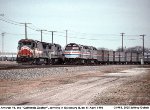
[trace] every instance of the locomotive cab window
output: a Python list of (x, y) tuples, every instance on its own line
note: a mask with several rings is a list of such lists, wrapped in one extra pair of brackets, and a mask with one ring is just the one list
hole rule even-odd
[(23, 45), (22, 41), (21, 43), (20, 41), (18, 44), (18, 49), (20, 49)]
[(65, 50), (73, 50), (74, 51), (81, 50), (79, 46), (75, 44), (70, 44), (66, 46)]
[(80, 50), (80, 48), (78, 47), (67, 46), (65, 49), (66, 50)]
[(31, 42), (23, 42), (22, 41), (23, 45), (30, 46), (31, 46)]
[(18, 43), (18, 47), (19, 49), (23, 46), (27, 46), (31, 48), (31, 44), (33, 44), (29, 41), (23, 41)]

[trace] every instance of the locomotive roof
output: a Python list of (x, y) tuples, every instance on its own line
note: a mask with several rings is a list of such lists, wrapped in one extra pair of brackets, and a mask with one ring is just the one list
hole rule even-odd
[(74, 43), (70, 43), (65, 46), (67, 46), (72, 45), (70, 46), (76, 45), (80, 47), (82, 45)]
[(22, 39), (20, 40), (18, 41), (20, 42), (24, 42), (24, 41), (28, 42), (26, 41), (32, 42), (41, 43), (45, 45), (50, 45), (50, 46), (54, 45), (58, 47), (61, 47), (61, 45), (57, 44), (53, 43), (55, 44), (45, 42), (37, 41), (39, 40), (27, 39)]
[(40, 42), (45, 45), (53, 46), (53, 45), (57, 47), (61, 47), (61, 45), (57, 44), (53, 43), (55, 44), (44, 42)]
[(97, 48), (92, 46), (90, 46), (91, 49), (96, 50), (97, 50)]
[(58, 44), (56, 44), (54, 43), (55, 46), (60, 47), (62, 46)]
[(84, 47), (82, 48), (89, 49), (90, 49), (89, 46), (80, 45)]
[(18, 41), (20, 42), (29, 41), (32, 42), (36, 40), (31, 39), (22, 39), (20, 40)]
[(68, 44), (66, 45), (79, 45), (81, 44), (72, 43), (70, 43)]
[(71, 46), (76, 45), (80, 47), (82, 47), (88, 49), (97, 50), (97, 48), (96, 47), (83, 45), (78, 44), (74, 43), (69, 43), (71, 44), (67, 44), (66, 46), (71, 45)]

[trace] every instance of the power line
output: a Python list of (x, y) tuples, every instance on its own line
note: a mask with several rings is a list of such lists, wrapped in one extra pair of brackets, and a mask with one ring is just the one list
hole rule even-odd
[[(110, 41), (108, 40), (112, 41), (115, 40), (113, 41), (119, 40), (115, 38), (118, 36), (120, 35), (116, 34), (95, 34), (79, 32), (73, 31), (69, 31), (69, 34), (73, 35), (76, 34), (74, 35), (86, 36), (86, 38), (82, 37), (69, 37), (67, 34), (68, 34), (66, 29), (66, 33), (66, 35), (64, 31), (57, 31), (57, 33), (61, 33), (65, 35), (63, 35), (57, 34), (57, 35), (62, 37), (66, 37), (66, 45), (68, 42), (68, 38), (84, 39), (88, 40), (104, 40)], [(38, 29), (40, 29), (35, 26), (35, 25), (32, 24), (32, 28), (31, 26), (27, 26), (28, 23), (22, 23), (9, 19), (8, 18), (3, 16), (4, 17), (0, 17), (0, 21), (1, 21), (11, 24), (19, 26), (24, 26), (20, 24), (24, 24), (25, 26), (25, 34), (19, 34), (11, 33), (7, 33), (5, 34), (18, 35), (25, 35), (26, 40), (27, 38), (27, 28), (31, 29), (35, 31)], [(123, 50), (123, 39), (124, 41), (123, 37), (126, 36), (135, 37), (140, 35), (125, 35), (122, 33), (121, 32), (122, 40), (122, 52)], [(109, 39), (105, 39), (101, 38), (102, 39), (93, 38), (94, 37), (96, 36), (111, 36), (111, 40), (109, 37)], [(91, 36), (92, 38), (90, 39), (90, 38), (88, 39), (87, 36)], [(41, 35), (41, 41), (42, 39), (42, 33)], [(52, 43), (53, 41), (53, 36), (52, 38)], [(34, 34), (30, 34), (28, 35), (32, 35)], [(116, 36), (116, 37), (112, 37), (112, 36)], [(47, 32), (46, 34), (48, 34)], [(129, 40), (131, 40), (130, 38)]]
[[(13, 33), (5, 32), (5, 34), (14, 35), (21, 35), (21, 36), (26, 34), (21, 34)], [(37, 35), (39, 34), (35, 34), (31, 33), (33, 34), (27, 34), (30, 35)]]
[(35, 29), (31, 27), (27, 26), (29, 29), (36, 31), (38, 29)]
[(18, 22), (5, 17), (6, 16), (1, 17), (6, 19), (4, 20), (8, 19), (6, 20), (8, 21), (20, 24), (22, 22)]
[(5, 32), (5, 34), (16, 35), (24, 35), (26, 34), (21, 34), (11, 33)]
[(90, 33), (86, 33), (73, 31), (71, 29), (70, 33), (72, 33), (72, 32), (79, 35), (86, 36), (84, 35), (89, 36), (120, 36), (117, 34), (100, 34)]
[(5, 22), (11, 24), (19, 26), (23, 26), (21, 25), (16, 23), (10, 22), (6, 20), (0, 18), (0, 20)]
[[(8, 18), (4, 17), (3, 18), (0, 18), (0, 20), (10, 24), (13, 24), (14, 25), (24, 26), (19, 24), (25, 24), (25, 23), (18, 22), (13, 20), (8, 19)], [(25, 26), (31, 29), (36, 31), (37, 29), (40, 29), (35, 26), (32, 24), (33, 27), (35, 27), (35, 28), (29, 27), (29, 26)], [(26, 23), (26, 24), (29, 24), (29, 23)], [(4, 20), (3, 18), (5, 18)], [(7, 20), (6, 19), (7, 19)], [(36, 29), (35, 29), (36, 28)]]
[(97, 39), (92, 39), (94, 38), (90, 39), (83, 37), (79, 37), (69, 36), (69, 38), (71, 38), (81, 39), (90, 40), (105, 40), (110, 41), (108, 40), (113, 41), (114, 40), (115, 41), (120, 39), (105, 39), (107, 38), (103, 39), (105, 38)]
[(37, 28), (35, 29), (41, 29), (37, 27), (33, 24), (31, 25), (35, 28), (33, 29)]

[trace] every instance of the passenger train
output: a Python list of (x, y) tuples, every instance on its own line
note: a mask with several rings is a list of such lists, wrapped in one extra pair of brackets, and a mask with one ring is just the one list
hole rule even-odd
[[(64, 53), (64, 58), (65, 63), (71, 64), (69, 63), (78, 64), (139, 64), (141, 63), (141, 59), (143, 59), (143, 58), (142, 54), (133, 52), (124, 52), (114, 51), (102, 50), (98, 50), (94, 47), (90, 46), (86, 46), (73, 43), (69, 43), (65, 48)], [(149, 53), (145, 53), (144, 57), (144, 61), (146, 64), (150, 64), (150, 55)]]
[[(106, 50), (99, 50), (96, 48), (92, 46), (87, 46), (74, 43), (71, 43), (66, 45), (64, 50), (62, 50), (62, 48), (59, 44), (55, 44), (37, 41), (38, 40), (28, 39), (21, 39), (18, 43), (18, 47), (17, 62), (19, 63), (38, 64), (140, 64), (143, 57), (141, 53), (129, 52), (110, 51)], [(144, 63), (149, 64), (150, 64), (150, 53), (145, 53), (144, 58)]]

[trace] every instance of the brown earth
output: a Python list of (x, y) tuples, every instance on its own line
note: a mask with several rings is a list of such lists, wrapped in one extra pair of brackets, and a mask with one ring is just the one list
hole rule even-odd
[[(112, 105), (120, 104), (127, 105), (149, 105), (150, 103), (150, 68), (135, 68), (135, 67), (131, 69), (130, 67), (118, 66), (118, 68), (110, 68), (109, 65), (107, 69), (102, 69), (102, 71), (92, 71), (92, 70), (88, 72), (78, 72), (70, 74), (71, 75), (66, 74), (58, 76), (51, 76), (43, 78), (41, 78), (33, 80), (18, 80), (14, 81), (10, 80), (0, 80), (0, 104), (3, 105), (103, 105), (107, 104)], [(106, 66), (103, 67), (106, 68)]]
[(142, 77), (142, 75), (137, 77), (137, 78), (130, 80), (122, 84), (118, 87), (116, 88), (112, 88), (108, 90), (102, 91), (104, 92), (100, 93), (104, 95), (99, 95), (96, 97), (94, 99), (91, 103), (91, 104), (98, 105), (100, 104), (103, 105), (107, 104), (112, 105), (150, 105), (150, 68), (146, 73), (145, 75), (144, 73)]

